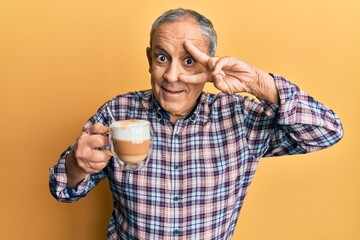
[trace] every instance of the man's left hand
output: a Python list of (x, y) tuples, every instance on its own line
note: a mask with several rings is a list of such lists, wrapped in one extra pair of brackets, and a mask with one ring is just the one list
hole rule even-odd
[(203, 72), (192, 75), (180, 75), (178, 80), (188, 83), (197, 83), (212, 82), (216, 88), (225, 93), (231, 93), (229, 94), (244, 92), (250, 93), (260, 99), (264, 99), (273, 103), (278, 104), (279, 100), (278, 94), (274, 80), (271, 75), (264, 71), (256, 68), (234, 57), (225, 57), (221, 58), (208, 56), (207, 54), (201, 51), (189, 41), (185, 41), (184, 46), (185, 48), (194, 59), (203, 66), (206, 70)]

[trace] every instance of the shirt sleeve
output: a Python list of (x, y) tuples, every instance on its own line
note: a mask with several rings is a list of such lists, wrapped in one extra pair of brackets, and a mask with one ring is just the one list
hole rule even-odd
[(73, 202), (78, 200), (86, 196), (100, 181), (106, 177), (106, 168), (101, 171), (93, 174), (89, 174), (77, 185), (75, 189), (67, 187), (67, 177), (65, 171), (65, 160), (72, 148), (71, 145), (61, 156), (56, 164), (50, 168), (50, 174), (49, 185), (51, 194), (59, 201), (64, 202)]
[[(51, 194), (59, 201), (64, 202), (73, 202), (78, 200), (84, 197), (103, 179), (107, 177), (107, 167), (96, 173), (88, 174), (83, 181), (78, 184), (75, 189), (67, 187), (67, 178), (65, 170), (65, 160), (68, 155), (72, 149), (74, 144), (64, 151), (61, 155), (58, 161), (55, 165), (50, 168), (49, 186)], [(104, 124), (104, 125), (108, 125), (108, 120), (109, 116), (105, 116), (103, 107), (101, 107), (98, 112), (87, 121), (82, 129), (84, 130), (96, 122), (100, 122)]]
[(343, 136), (343, 129), (339, 117), (333, 111), (323, 104), (319, 102), (303, 91), (297, 86), (289, 81), (279, 76), (273, 75), (280, 99), (280, 106), (274, 106), (274, 104), (263, 102), (269, 109), (274, 109), (276, 113), (274, 129), (269, 139), (269, 146), (264, 156), (274, 156), (294, 154), (307, 153), (323, 149), (331, 146), (338, 142)]

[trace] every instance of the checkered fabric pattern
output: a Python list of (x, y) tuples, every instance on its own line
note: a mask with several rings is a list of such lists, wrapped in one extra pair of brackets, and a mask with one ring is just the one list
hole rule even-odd
[[(152, 132), (151, 150), (147, 166), (141, 170), (124, 172), (112, 158), (106, 168), (97, 173), (89, 175), (74, 189), (67, 188), (65, 169), (65, 159), (72, 146), (63, 153), (56, 165), (50, 169), (50, 189), (55, 198), (60, 201), (69, 202), (75, 201), (83, 197), (103, 179), (108, 178), (113, 195), (114, 209), (108, 228), (108, 239), (231, 239), (243, 203), (261, 157), (306, 153), (328, 147), (340, 140), (343, 135), (341, 123), (333, 111), (317, 101), (284, 78), (274, 75), (280, 98), (282, 104), (276, 105), (238, 95), (202, 93), (197, 106), (190, 115), (174, 124), (158, 104), (150, 90), (130, 93), (117, 96), (108, 102), (118, 120), (131, 119), (144, 119), (151, 122)], [(112, 120), (103, 106), (85, 125), (84, 130), (96, 121), (108, 126)]]

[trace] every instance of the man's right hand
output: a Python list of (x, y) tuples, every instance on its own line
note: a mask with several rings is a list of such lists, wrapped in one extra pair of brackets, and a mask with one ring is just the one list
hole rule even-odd
[(107, 134), (109, 128), (100, 123), (96, 123), (87, 129), (86, 129), (77, 140), (74, 147), (68, 156), (66, 160), (66, 172), (68, 180), (68, 187), (74, 188), (85, 178), (87, 174), (95, 173), (105, 168), (110, 158), (110, 156), (102, 150), (99, 149), (109, 145)]

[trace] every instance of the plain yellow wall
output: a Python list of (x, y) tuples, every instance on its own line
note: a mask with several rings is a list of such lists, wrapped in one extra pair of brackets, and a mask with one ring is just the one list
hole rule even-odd
[(338, 145), (326, 150), (306, 155), (266, 159), (262, 160), (242, 210), (233, 239), (250, 240), (299, 240), (360, 239), (360, 193), (359, 132), (360, 32), (360, 0), (255, 0), (251, 1), (223, 0), (155, 0), (149, 1), (97, 0), (55, 0), (51, 1), (31, 0), (9, 0), (0, 2), (0, 125), (1, 129), (0, 150), (0, 239), (41, 239), (92, 240), (105, 239), (106, 228), (112, 208), (110, 192), (106, 180), (84, 199), (76, 203), (66, 204), (55, 202), (48, 190), (48, 168), (56, 162), (59, 155), (80, 133), (82, 125), (104, 101), (119, 93), (150, 87), (145, 49), (148, 45), (149, 31), (152, 21), (166, 9), (178, 7), (192, 8), (211, 18), (219, 34), (219, 56), (233, 55), (268, 71), (283, 75), (335, 110), (342, 120), (345, 130), (345, 137)]

